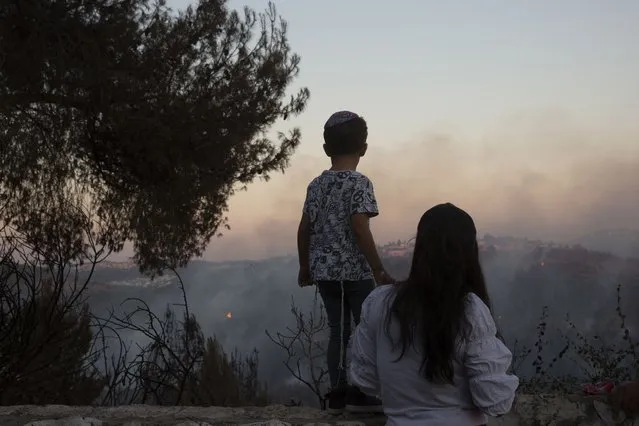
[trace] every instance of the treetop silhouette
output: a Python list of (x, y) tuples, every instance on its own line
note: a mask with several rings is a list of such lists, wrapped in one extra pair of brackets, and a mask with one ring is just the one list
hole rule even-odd
[(305, 87), (289, 96), (286, 91), (298, 73), (300, 59), (289, 47), (286, 24), (271, 5), (261, 15), (247, 8), (243, 14), (228, 10), (225, 0), (200, 0), (195, 6), (174, 14), (163, 1), (131, 0), (5, 0), (0, 6), (0, 212), (2, 221), (31, 236), (42, 250), (59, 243), (61, 236), (80, 248), (86, 240), (87, 216), (100, 225), (93, 228), (93, 238), (111, 250), (120, 251), (125, 241), (133, 241), (135, 257), (142, 271), (153, 274), (186, 264), (191, 257), (201, 255), (209, 240), (227, 227), (227, 200), (238, 189), (258, 178), (266, 179), (274, 172), (284, 170), (301, 137), (298, 127), (271, 139), (267, 134), (274, 123), (302, 113), (310, 94)]

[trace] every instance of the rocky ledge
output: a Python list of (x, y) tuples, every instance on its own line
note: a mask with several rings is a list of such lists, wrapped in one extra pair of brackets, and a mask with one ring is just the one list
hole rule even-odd
[[(325, 412), (306, 407), (289, 407), (281, 406), (228, 408), (224, 407), (165, 407), (140, 405), (113, 407), (84, 407), (53, 405), (44, 406), (14, 406), (0, 407), (0, 424), (6, 426), (140, 426), (163, 425), (199, 426), (228, 425), (276, 426), (293, 425), (340, 425), (344, 426), (367, 425), (385, 425), (385, 416), (356, 416), (352, 415), (332, 416)], [(606, 403), (605, 398), (597, 398), (572, 395), (519, 395), (511, 413), (503, 417), (490, 419), (488, 425), (554, 425), (558, 426), (579, 425), (632, 425), (639, 426), (639, 420), (627, 418), (623, 412), (616, 412)]]

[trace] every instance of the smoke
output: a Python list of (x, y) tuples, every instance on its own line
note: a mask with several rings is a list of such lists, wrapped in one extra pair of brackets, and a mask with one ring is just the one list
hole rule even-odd
[[(360, 164), (360, 170), (373, 180), (381, 213), (372, 223), (377, 241), (381, 243), (411, 236), (422, 213), (432, 205), (442, 202), (451, 202), (468, 211), (474, 218), (481, 233), (521, 236), (556, 241), (568, 241), (598, 229), (621, 228), (636, 228), (639, 215), (639, 146), (636, 142), (639, 132), (621, 128), (603, 129), (576, 123), (558, 112), (514, 116), (497, 128), (476, 139), (469, 139), (444, 131), (425, 133), (412, 142), (397, 141), (394, 146), (375, 138), (374, 123), (370, 123), (369, 151)], [(213, 260), (268, 257), (274, 255), (295, 253), (295, 235), (307, 184), (324, 169), (330, 167), (329, 158), (321, 157), (321, 137), (306, 132), (305, 144), (316, 145), (317, 156), (297, 154), (286, 174), (274, 177), (271, 181), (255, 183), (245, 192), (240, 193), (231, 200), (229, 217), (231, 228), (222, 239), (212, 241), (205, 258)]]

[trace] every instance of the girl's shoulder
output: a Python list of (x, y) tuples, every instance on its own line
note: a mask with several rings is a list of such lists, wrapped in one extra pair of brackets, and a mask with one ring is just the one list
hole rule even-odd
[(471, 292), (466, 295), (466, 300), (467, 312), (477, 314), (483, 314), (487, 312), (490, 313), (490, 311), (488, 307), (480, 297), (474, 293)]
[(393, 293), (393, 285), (384, 285), (378, 286), (372, 290), (363, 303), (362, 308), (362, 314), (369, 316), (375, 316), (380, 315), (383, 313), (388, 297), (392, 297)]
[(381, 285), (374, 288), (368, 296), (367, 299), (370, 299), (372, 301), (378, 302), (383, 299), (384, 299), (393, 293), (394, 284), (387, 284), (385, 285)]
[(466, 297), (466, 316), (471, 329), (469, 335), (469, 339), (472, 340), (479, 339), (487, 335), (495, 335), (497, 330), (495, 322), (489, 308), (480, 297), (473, 293), (469, 293)]

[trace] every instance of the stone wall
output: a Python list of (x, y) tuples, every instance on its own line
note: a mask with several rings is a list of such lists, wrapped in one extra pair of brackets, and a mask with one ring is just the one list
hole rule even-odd
[[(0, 407), (0, 426), (131, 426), (172, 425), (190, 426), (225, 425), (279, 426), (290, 425), (380, 425), (384, 425), (386, 419), (382, 416), (332, 416), (326, 413), (312, 408), (279, 406), (230, 408), (214, 407), (163, 407), (153, 406), (83, 407), (51, 406), (18, 406)], [(564, 395), (519, 395), (511, 413), (500, 418), (490, 419), (489, 425), (554, 425), (558, 426), (579, 425), (632, 425), (639, 426), (639, 420), (627, 419), (623, 413), (613, 411), (603, 398), (598, 398)]]

